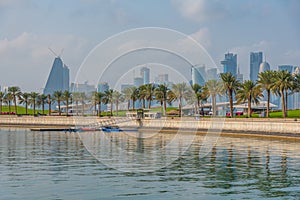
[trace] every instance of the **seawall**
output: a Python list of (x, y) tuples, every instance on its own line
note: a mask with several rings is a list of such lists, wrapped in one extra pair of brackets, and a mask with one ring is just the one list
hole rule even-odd
[[(143, 127), (147, 128), (164, 129), (173, 129), (196, 130), (200, 131), (215, 130), (242, 132), (246, 133), (249, 132), (277, 133), (284, 134), (300, 134), (300, 121), (296, 121), (292, 119), (267, 119), (263, 118), (255, 119), (239, 119), (235, 118), (231, 119), (227, 118), (203, 118), (199, 120), (196, 120), (192, 118), (184, 118), (180, 119), (176, 118), (173, 119), (169, 118), (167, 119), (159, 119), (143, 120), (142, 123)], [(109, 118), (87, 117), (75, 116), (77, 117), (53, 116), (41, 116), (37, 117), (29, 116), (24, 116), (20, 117), (16, 116), (0, 116), (0, 126), (19, 126), (23, 127), (30, 126), (36, 126), (40, 127), (45, 126), (61, 126), (65, 127), (76, 126), (101, 125), (108, 125), (114, 123), (120, 126), (137, 126), (141, 125), (136, 120), (132, 120), (125, 118)]]

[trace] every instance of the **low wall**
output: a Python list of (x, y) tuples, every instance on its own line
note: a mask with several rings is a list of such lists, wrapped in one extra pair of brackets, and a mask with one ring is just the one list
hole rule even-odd
[[(195, 120), (191, 118), (183, 118), (182, 120), (174, 119), (164, 119), (142, 120), (143, 127), (150, 128), (169, 128), (190, 129), (194, 130), (198, 129), (203, 130), (214, 130), (212, 129), (221, 130), (249, 132), (291, 133), (295, 134), (300, 133), (300, 121), (277, 119), (222, 119), (218, 118), (212, 119), (208, 118), (199, 120)], [(117, 121), (116, 125), (125, 126), (139, 126), (138, 122), (134, 120), (129, 120), (125, 118), (108, 118), (88, 117), (76, 117), (54, 116), (38, 116), (40, 117), (24, 116), (20, 117), (16, 116), (0, 116), (0, 125), (13, 126), (71, 126), (104, 125), (108, 125), (112, 122)]]

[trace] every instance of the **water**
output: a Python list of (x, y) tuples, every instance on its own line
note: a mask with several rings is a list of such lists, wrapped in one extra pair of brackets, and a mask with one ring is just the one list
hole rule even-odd
[[(225, 137), (219, 138), (218, 143), (206, 157), (200, 158), (199, 153), (203, 136), (197, 136), (190, 148), (169, 165), (153, 172), (136, 173), (119, 171), (103, 164), (93, 157), (85, 148), (77, 134), (57, 132), (34, 132), (24, 129), (0, 129), (0, 199), (130, 199), (271, 199), (300, 199), (300, 142), (292, 141), (245, 138), (235, 138)], [(173, 134), (166, 134), (152, 139), (153, 142), (147, 142), (148, 138), (142, 144), (135, 138), (127, 137), (115, 132), (111, 137), (113, 142), (116, 141), (124, 147), (145, 154), (155, 147), (159, 142), (163, 143), (172, 139)], [(116, 153), (113, 148), (109, 152)]]

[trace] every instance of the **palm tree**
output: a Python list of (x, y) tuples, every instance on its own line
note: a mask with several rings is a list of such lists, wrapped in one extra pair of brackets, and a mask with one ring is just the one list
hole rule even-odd
[(85, 106), (85, 101), (87, 98), (86, 94), (83, 92), (81, 92), (80, 95), (80, 100), (82, 108), (82, 113), (83, 117), (85, 113), (84, 104)]
[(281, 98), (282, 109), (283, 117), (287, 117), (287, 100), (286, 100), (289, 89), (292, 88), (292, 78), (290, 73), (286, 70), (279, 70), (281, 71), (276, 71), (275, 74), (273, 86), (272, 90), (280, 96)]
[(104, 92), (105, 96), (105, 98), (104, 96), (105, 102), (106, 104), (110, 103), (110, 116), (114, 115), (113, 114), (112, 112), (113, 106), (113, 96), (114, 90), (112, 89), (108, 89), (110, 90), (107, 90)]
[(113, 93), (113, 102), (115, 103), (116, 107), (116, 114), (118, 117), (118, 112), (119, 108), (118, 110), (119, 105), (119, 101), (120, 103), (123, 99), (122, 94), (118, 91), (115, 90)]
[(184, 99), (189, 99), (187, 98), (191, 96), (191, 91), (190, 89), (184, 81), (183, 83), (173, 84), (172, 87), (172, 93), (173, 91), (172, 99), (169, 100), (177, 100), (178, 102), (178, 106), (179, 116), (181, 116), (182, 110), (182, 104)]
[(45, 94), (40, 94), (37, 98), (37, 105), (41, 105), (42, 107), (42, 113), (45, 114), (45, 109), (44, 108), (46, 103), (47, 97)]
[(69, 111), (68, 113), (69, 109), (69, 104), (72, 96), (72, 92), (71, 94), (68, 90), (65, 90), (63, 93), (63, 98), (65, 102), (66, 106), (66, 114), (68, 117)]
[(212, 102), (212, 106), (213, 116), (216, 116), (216, 109), (217, 111), (216, 103), (216, 99), (217, 95), (222, 95), (223, 86), (221, 81), (213, 79), (207, 81), (204, 87), (205, 93), (207, 93), (211, 98)]
[(169, 89), (166, 84), (161, 84), (155, 89), (154, 93), (155, 95), (155, 99), (160, 102), (161, 106), (162, 108), (163, 106), (163, 115), (166, 115), (166, 106), (168, 94)]
[(78, 105), (81, 98), (81, 93), (79, 92), (74, 92), (72, 93), (73, 99), (74, 103), (75, 101), (76, 109), (76, 115), (78, 115), (78, 108), (79, 106)]
[(234, 75), (229, 72), (225, 73), (223, 73), (221, 74), (221, 78), (223, 82), (224, 88), (227, 94), (229, 99), (230, 109), (230, 116), (233, 117), (233, 94), (237, 92), (236, 91), (238, 88), (240, 84), (239, 82)]
[(142, 93), (144, 94), (146, 99), (148, 103), (148, 109), (152, 108), (151, 107), (151, 103), (153, 99), (155, 89), (155, 85), (153, 84), (148, 84), (144, 85), (144, 87)]
[(8, 105), (9, 115), (11, 112), (11, 102), (13, 99), (13, 97), (11, 93), (6, 93), (3, 100), (6, 105)]
[(17, 97), (18, 99), (21, 95), (21, 91), (20, 88), (16, 86), (13, 86), (8, 88), (8, 92), (11, 93), (11, 94), (13, 98), (15, 112), (17, 115)]
[(274, 80), (274, 72), (269, 70), (262, 72), (258, 74), (258, 82), (257, 80), (258, 85), (260, 85), (262, 89), (266, 90), (267, 94), (267, 112), (266, 116), (269, 117), (269, 113), (270, 101), (271, 90), (273, 86)]
[(5, 93), (0, 91), (0, 116), (2, 113), (2, 104), (4, 100), (5, 94)]
[(129, 87), (123, 90), (123, 93), (124, 99), (128, 101), (127, 108), (129, 111), (130, 107), (130, 101), (132, 101), (132, 108), (134, 111), (135, 107), (135, 101), (138, 99), (139, 95), (138, 88), (137, 88), (134, 86), (130, 87)]
[(103, 99), (105, 95), (104, 93), (100, 92), (94, 92), (93, 95), (93, 99), (95, 104), (98, 105), (98, 116), (101, 117), (101, 104), (104, 100)]
[(208, 97), (208, 93), (204, 89), (204, 87), (198, 84), (193, 84), (192, 87), (193, 90), (195, 95), (196, 100), (195, 105), (196, 110), (196, 114), (199, 114), (199, 110), (200, 106), (203, 102), (207, 101)]
[(133, 87), (130, 87), (126, 88), (122, 91), (124, 99), (125, 100), (127, 100), (127, 110), (129, 110), (130, 106), (131, 95), (132, 93), (132, 89), (131, 88)]
[(53, 94), (53, 95), (52, 99), (57, 102), (58, 106), (59, 115), (61, 115), (61, 102), (63, 99), (63, 95), (62, 91), (55, 91)]
[(48, 111), (50, 117), (51, 115), (51, 109), (52, 99), (50, 94), (48, 94), (47, 97)]
[(145, 106), (146, 91), (145, 87), (146, 89), (146, 85), (143, 85), (139, 86), (137, 90), (138, 92), (137, 94), (138, 98), (142, 103), (142, 107), (144, 110)]
[(36, 106), (37, 98), (39, 95), (39, 93), (33, 92), (31, 92), (30, 95), (30, 100), (29, 101), (32, 106), (33, 104), (33, 114), (37, 113), (35, 112), (36, 110)]
[(251, 117), (251, 103), (255, 103), (255, 104), (259, 103), (259, 98), (263, 96), (262, 94), (261, 87), (252, 81), (250, 80), (246, 80), (241, 86), (237, 91), (237, 96), (236, 94), (237, 102), (238, 104), (242, 102), (245, 103), (247, 100), (248, 106), (248, 117)]
[(28, 113), (28, 105), (30, 102), (29, 103), (30, 97), (30, 93), (26, 93), (26, 92), (22, 94), (19, 99), (19, 103), (21, 104), (25, 104), (25, 112), (27, 116)]

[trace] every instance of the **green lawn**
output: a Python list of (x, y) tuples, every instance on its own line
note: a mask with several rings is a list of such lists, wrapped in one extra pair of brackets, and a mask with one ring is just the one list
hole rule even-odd
[[(289, 110), (288, 113), (288, 118), (300, 118), (300, 110)], [(272, 111), (274, 112), (270, 112), (270, 118), (284, 118), (281, 116), (283, 116), (281, 111)], [(252, 118), (260, 118), (259, 114), (258, 113), (254, 113), (253, 115), (252, 113)], [(246, 114), (242, 116), (236, 116), (236, 118), (247, 118), (247, 114)]]
[[(26, 114), (26, 110), (25, 107), (17, 106), (17, 110), (18, 112), (16, 113), (21, 114)], [(2, 107), (2, 112), (9, 112), (8, 106), (4, 105)], [(33, 109), (29, 109), (28, 107), (28, 113), (29, 115), (33, 115)], [(15, 112), (14, 106), (12, 104), (11, 108), (11, 112)], [(41, 114), (42, 112), (42, 110), (36, 109), (36, 113), (40, 112)], [(45, 110), (45, 114), (48, 114), (48, 110)]]

